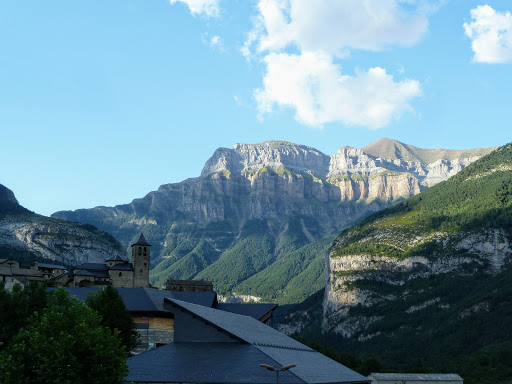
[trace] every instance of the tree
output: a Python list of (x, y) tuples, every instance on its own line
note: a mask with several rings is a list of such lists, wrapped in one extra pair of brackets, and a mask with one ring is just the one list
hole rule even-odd
[(105, 289), (90, 293), (87, 298), (86, 302), (89, 307), (98, 312), (102, 319), (101, 324), (109, 329), (113, 332), (118, 329), (122, 342), (126, 349), (127, 353), (135, 349), (139, 341), (139, 336), (132, 318), (130, 314), (127, 310), (123, 300), (117, 290), (111, 286), (107, 286)]
[(49, 298), (48, 306), (40, 316), (31, 316), (26, 327), (22, 329), (12, 340), (11, 344), (0, 354), (0, 384), (36, 383), (59, 383), (88, 384), (92, 382), (98, 384), (121, 384), (128, 373), (124, 350), (118, 331), (113, 333), (107, 328), (102, 326), (100, 316), (85, 304), (74, 298), (69, 299), (66, 291), (60, 287)]
[(47, 307), (48, 297), (46, 290), (46, 284), (38, 282), (31, 282), (26, 286), (16, 284), (11, 291), (7, 291), (0, 282), (0, 325), (0, 341), (8, 345), (14, 336), (18, 333), (20, 329), (26, 326), (31, 315), (37, 316)]

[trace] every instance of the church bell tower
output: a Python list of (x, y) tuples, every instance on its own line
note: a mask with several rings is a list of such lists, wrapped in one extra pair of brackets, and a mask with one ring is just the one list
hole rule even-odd
[(142, 232), (137, 242), (131, 245), (132, 249), (132, 262), (134, 270), (134, 276), (133, 287), (150, 287), (149, 280), (150, 256), (150, 249), (151, 245), (146, 240)]

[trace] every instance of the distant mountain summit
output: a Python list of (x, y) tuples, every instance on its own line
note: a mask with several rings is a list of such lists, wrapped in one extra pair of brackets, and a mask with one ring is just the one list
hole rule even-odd
[[(450, 177), (479, 157), (468, 150), (466, 157), (445, 159), (437, 159), (431, 163), (406, 160), (397, 158), (396, 152), (389, 158), (369, 154), (363, 149), (342, 146), (334, 155), (327, 155), (314, 148), (283, 141), (271, 141), (255, 144), (235, 144), (233, 148), (218, 148), (206, 162), (200, 176), (172, 184), (165, 184), (144, 197), (123, 205), (57, 212), (52, 217), (90, 224), (110, 233), (127, 246), (143, 231), (153, 246), (152, 254), (155, 264), (151, 272), (152, 283), (163, 286), (167, 279), (201, 279), (213, 281), (217, 290), (226, 295), (232, 292), (249, 300), (278, 300), (282, 302), (299, 302), (323, 286), (324, 276), (322, 255), (340, 229)], [(490, 153), (491, 147), (481, 152)]]
[(424, 149), (402, 143), (396, 140), (386, 138), (382, 138), (370, 144), (363, 148), (364, 152), (375, 157), (386, 159), (393, 159), (426, 164), (434, 163), (439, 160), (447, 160), (451, 161), (462, 158), (467, 158), (469, 159), (483, 156), (489, 153), (489, 151), (498, 147), (488, 148), (482, 148), (467, 150), (428, 149)]
[(68, 222), (35, 214), (19, 204), (13, 192), (5, 186), (0, 184), (0, 259), (13, 258), (26, 264), (31, 264), (34, 259), (73, 266), (86, 262), (102, 261), (112, 255), (121, 255), (125, 253), (121, 245), (110, 235), (100, 231), (93, 226)]

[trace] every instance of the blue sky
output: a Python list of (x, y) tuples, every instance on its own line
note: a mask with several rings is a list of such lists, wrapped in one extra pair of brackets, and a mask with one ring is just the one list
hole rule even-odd
[(329, 155), (346, 145), (362, 147), (384, 136), (424, 148), (471, 148), (501, 145), (512, 140), (510, 97), (512, 85), (512, 5), (510, 1), (434, 0), (162, 0), (56, 1), (0, 1), (0, 129), (2, 141), (0, 182), (13, 190), (22, 205), (45, 216), (59, 210), (128, 203), (163, 184), (198, 176), (204, 164), (216, 148), (272, 140), (286, 140), (315, 147)]

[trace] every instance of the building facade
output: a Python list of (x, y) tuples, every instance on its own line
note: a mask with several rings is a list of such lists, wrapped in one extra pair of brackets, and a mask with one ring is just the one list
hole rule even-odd
[(129, 288), (138, 287), (145, 288), (150, 287), (149, 276), (151, 245), (146, 240), (142, 232), (137, 242), (131, 245), (132, 249), (132, 262), (118, 256), (108, 259), (103, 263), (84, 263), (74, 268), (69, 272), (65, 272), (57, 276), (52, 280), (58, 285), (65, 285), (75, 287), (88, 287), (110, 285), (117, 287), (124, 287)]

